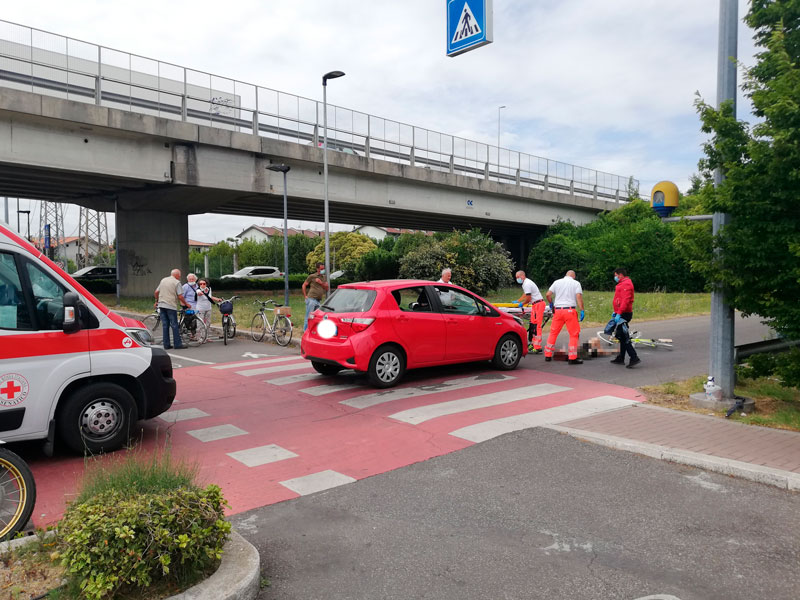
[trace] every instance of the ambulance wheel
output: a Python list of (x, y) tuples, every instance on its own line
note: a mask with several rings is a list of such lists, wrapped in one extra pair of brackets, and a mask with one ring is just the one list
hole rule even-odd
[(66, 445), (75, 452), (81, 454), (93, 454), (117, 450), (127, 442), (133, 425), (139, 419), (136, 404), (130, 393), (120, 386), (112, 383), (100, 382), (78, 389), (68, 398), (58, 419), (59, 432)]

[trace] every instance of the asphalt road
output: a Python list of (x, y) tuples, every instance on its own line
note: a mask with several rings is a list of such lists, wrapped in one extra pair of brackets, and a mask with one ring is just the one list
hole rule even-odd
[(560, 600), (637, 599), (659, 594), (684, 600), (795, 599), (800, 595), (800, 574), (797, 569), (800, 552), (800, 496), (781, 490), (588, 444), (547, 430), (537, 429), (515, 432), (466, 449), (348, 485), (235, 516), (233, 525), (260, 550), (263, 574), (271, 584), (260, 593), (259, 600), (362, 599), (537, 599)]
[[(542, 355), (529, 355), (522, 362), (520, 367), (538, 369), (549, 372), (634, 387), (678, 380), (708, 373), (708, 361), (710, 316), (700, 316), (662, 321), (642, 322), (633, 321), (632, 325), (643, 337), (670, 338), (674, 339), (674, 348), (670, 350), (661, 348), (639, 348), (638, 352), (642, 362), (632, 369), (609, 364), (610, 356), (587, 360), (581, 365), (572, 365), (556, 360), (546, 364)], [(269, 342), (254, 343), (250, 338), (237, 337), (226, 346), (219, 340), (194, 348), (169, 352), (176, 367), (237, 361), (243, 358), (256, 358), (259, 354), (272, 355), (298, 354), (299, 348), (295, 345), (284, 348)], [(759, 341), (771, 337), (770, 330), (754, 318), (745, 319), (737, 315), (735, 326), (735, 339), (737, 344)], [(423, 379), (430, 376), (431, 372), (449, 372), (456, 376), (475, 369), (467, 364), (408, 372), (407, 377)], [(581, 334), (581, 341), (585, 342), (596, 336), (598, 327), (585, 327)], [(568, 337), (564, 329), (557, 341), (557, 346), (566, 348)], [(298, 342), (302, 332), (295, 331), (294, 341)]]

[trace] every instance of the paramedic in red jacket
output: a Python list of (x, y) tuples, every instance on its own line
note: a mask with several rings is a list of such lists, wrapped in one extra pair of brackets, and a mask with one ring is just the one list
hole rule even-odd
[(620, 341), (620, 351), (618, 356), (610, 362), (614, 364), (624, 364), (626, 351), (630, 358), (627, 368), (631, 368), (641, 362), (631, 342), (628, 327), (623, 328), (619, 325), (622, 321), (631, 322), (633, 315), (634, 289), (632, 281), (627, 275), (627, 271), (623, 268), (619, 268), (614, 271), (614, 280), (617, 282), (613, 302), (613, 311), (612, 318), (618, 322), (617, 337)]

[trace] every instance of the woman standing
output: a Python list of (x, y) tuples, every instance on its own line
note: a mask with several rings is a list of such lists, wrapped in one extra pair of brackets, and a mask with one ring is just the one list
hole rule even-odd
[[(197, 301), (196, 308), (198, 315), (206, 326), (206, 328), (210, 330), (212, 303), (222, 302), (221, 298), (214, 297), (211, 292), (211, 289), (208, 285), (208, 281), (204, 279), (198, 280)], [(205, 342), (209, 341), (207, 336)]]

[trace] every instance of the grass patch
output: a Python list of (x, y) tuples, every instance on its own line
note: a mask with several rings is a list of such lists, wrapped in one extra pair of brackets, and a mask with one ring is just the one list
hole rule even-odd
[[(800, 389), (783, 387), (777, 379), (770, 377), (764, 377), (756, 379), (742, 379), (737, 383), (735, 394), (753, 399), (755, 403), (755, 413), (746, 416), (732, 415), (731, 420), (736, 420), (744, 423), (794, 431), (800, 431)], [(646, 386), (641, 389), (651, 404), (703, 414), (710, 414), (724, 418), (724, 412), (713, 413), (707, 409), (702, 409), (691, 406), (689, 399), (689, 394), (703, 391), (704, 375), (690, 379), (653, 386)]]
[(95, 496), (111, 491), (118, 491), (133, 495), (168, 492), (180, 488), (197, 488), (195, 481), (199, 469), (198, 465), (181, 461), (175, 461), (168, 449), (154, 452), (150, 456), (146, 456), (137, 448), (126, 452), (123, 456), (104, 456), (90, 459), (80, 490), (74, 502), (80, 504)]

